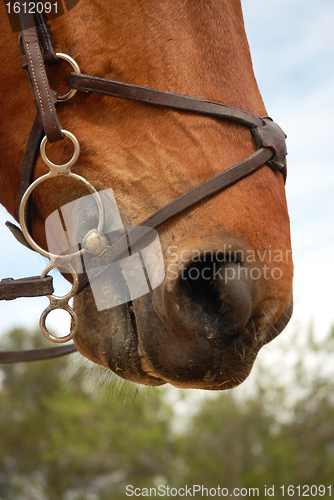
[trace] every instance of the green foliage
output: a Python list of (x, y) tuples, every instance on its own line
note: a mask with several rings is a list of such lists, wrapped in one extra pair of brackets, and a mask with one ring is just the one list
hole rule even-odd
[[(281, 498), (279, 487), (283, 485), (331, 485), (334, 467), (334, 425), (333, 374), (328, 370), (330, 357), (334, 352), (334, 327), (323, 342), (316, 341), (310, 328), (306, 344), (302, 344), (294, 337), (288, 347), (298, 354), (290, 365), (288, 382), (276, 374), (288, 369), (282, 365), (271, 372), (263, 368), (254, 373), (252, 393), (233, 391), (198, 397), (190, 391), (179, 391), (166, 388), (140, 390), (134, 385), (116, 382), (106, 370), (96, 368), (76, 355), (49, 361), (3, 366), (0, 372), (3, 376), (0, 388), (0, 500), (117, 500), (126, 498), (125, 487), (130, 484), (137, 488), (148, 488), (163, 484), (176, 488), (195, 484), (210, 488), (259, 488), (263, 495), (264, 487), (275, 485), (275, 498)], [(21, 330), (14, 330), (6, 338), (6, 349), (17, 349), (41, 346), (40, 333), (30, 334)]]
[[(161, 473), (163, 460), (168, 460), (170, 443), (168, 427), (171, 411), (152, 390), (148, 399), (138, 395), (136, 387), (125, 387), (126, 397), (125, 402), (120, 393), (117, 400), (107, 400), (104, 393), (111, 389), (105, 385), (99, 388), (90, 369), (80, 363), (75, 372), (66, 358), (49, 361), (3, 366), (4, 378), (0, 395), (0, 498), (10, 499), (27, 498), (27, 482), (36, 481), (48, 500), (63, 498), (64, 493), (72, 488), (85, 491), (91, 487), (94, 491), (94, 483), (97, 477), (106, 484), (111, 484), (114, 498), (120, 484), (124, 492), (123, 480), (131, 477), (138, 485)], [(24, 332), (16, 330), (10, 334), (10, 347), (23, 348)], [(34, 489), (31, 498), (37, 499)], [(100, 494), (95, 498), (104, 498)]]

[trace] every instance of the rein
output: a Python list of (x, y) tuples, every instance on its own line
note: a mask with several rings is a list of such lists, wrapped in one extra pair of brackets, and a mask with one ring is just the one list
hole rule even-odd
[[(249, 157), (184, 194), (158, 210), (137, 226), (158, 229), (165, 223), (196, 204), (234, 184), (266, 164), (275, 170), (281, 171), (285, 182), (286, 176), (286, 136), (280, 127), (268, 117), (257, 117), (243, 110), (217, 102), (82, 74), (76, 62), (66, 54), (57, 53), (47, 24), (42, 14), (18, 13), (21, 29), (19, 40), (21, 66), (26, 69), (35, 99), (37, 111), (28, 142), (22, 166), (20, 182), (20, 198), (19, 221), (22, 229), (8, 222), (6, 224), (20, 243), (49, 258), (52, 262), (43, 272), (41, 276), (15, 280), (8, 278), (0, 281), (0, 300), (12, 300), (19, 297), (48, 296), (50, 304), (41, 315), (40, 326), (43, 334), (50, 340), (57, 343), (62, 343), (72, 339), (76, 333), (77, 323), (76, 314), (68, 304), (68, 300), (88, 285), (88, 278), (84, 274), (81, 281), (70, 262), (90, 249), (83, 243), (80, 251), (69, 255), (53, 255), (38, 246), (31, 236), (28, 216), (30, 196), (35, 187), (51, 177), (68, 176), (85, 185), (92, 194), (97, 204), (99, 213), (99, 222), (93, 238), (100, 242), (103, 235), (104, 216), (102, 203), (97, 191), (86, 179), (71, 172), (71, 168), (77, 161), (80, 151), (79, 143), (73, 134), (62, 129), (56, 110), (58, 103), (66, 101), (74, 96), (77, 91), (92, 92), (118, 98), (130, 100), (183, 112), (189, 112), (235, 122), (250, 128), (257, 150)], [(0, 352), (0, 363), (9, 363), (53, 358), (77, 351), (74, 345), (23, 351)], [(63, 58), (72, 65), (73, 70), (70, 81), (70, 91), (62, 97), (50, 88), (44, 65), (55, 64)], [(72, 317), (71, 333), (64, 337), (58, 338), (48, 332), (45, 322), (49, 312), (58, 308), (66, 310)], [(120, 259), (129, 246), (125, 236), (110, 246), (102, 245), (91, 260), (96, 268)], [(74, 153), (70, 161), (62, 165), (55, 165), (48, 158), (45, 150), (47, 142), (53, 143), (63, 140), (66, 135), (73, 141)], [(71, 291), (64, 297), (58, 298), (53, 295), (52, 277), (47, 275), (50, 270), (59, 267), (64, 268), (73, 276), (73, 285)], [(33, 181), (34, 167), (40, 151), (43, 160), (49, 168), (49, 173)], [(138, 231), (138, 236), (134, 235), (134, 245), (142, 238), (142, 232)]]

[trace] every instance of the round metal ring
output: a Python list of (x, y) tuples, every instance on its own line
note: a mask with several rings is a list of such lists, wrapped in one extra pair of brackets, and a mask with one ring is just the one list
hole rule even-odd
[(71, 140), (74, 146), (74, 152), (72, 157), (67, 163), (63, 164), (55, 164), (48, 159), (46, 152), (46, 145), (48, 141), (47, 136), (43, 137), (40, 147), (41, 156), (44, 162), (49, 168), (51, 172), (56, 170), (57, 174), (61, 172), (68, 171), (76, 162), (79, 157), (80, 151), (80, 146), (78, 141), (76, 137), (71, 132), (62, 129), (61, 132), (67, 137)]
[[(70, 291), (65, 295), (63, 297), (59, 297), (51, 295), (47, 295), (48, 298), (52, 297), (57, 300), (62, 301), (66, 301), (66, 302), (72, 298), (78, 290), (79, 284), (78, 276), (72, 265), (69, 263), (64, 266), (68, 272), (72, 275), (73, 281), (72, 287)], [(41, 278), (45, 278), (49, 272), (53, 269), (57, 269), (56, 268), (53, 264), (49, 264), (44, 270), (41, 275)]]
[[(79, 74), (81, 73), (80, 69), (78, 65), (74, 59), (68, 55), (63, 53), (56, 53), (56, 56), (60, 59), (62, 59), (68, 62), (72, 67), (75, 73)], [(64, 95), (57, 96), (57, 102), (63, 102), (70, 99), (76, 94), (77, 90), (78, 89), (71, 89)]]
[[(49, 298), (50, 302), (49, 306), (42, 312), (40, 319), (40, 328), (44, 336), (49, 340), (55, 343), (64, 343), (70, 340), (75, 336), (77, 329), (77, 316), (74, 310), (69, 306), (68, 302), (75, 294), (79, 286), (79, 282), (77, 274), (73, 268), (69, 263), (66, 268), (71, 274), (73, 278), (73, 284), (71, 289), (69, 293), (62, 297), (58, 297), (50, 295), (46, 296)], [(57, 309), (62, 309), (69, 313), (72, 319), (72, 323), (70, 333), (62, 337), (57, 337), (49, 332), (46, 326), (46, 318), (50, 312)], [(42, 278), (46, 276), (51, 269), (53, 269), (53, 264), (47, 266), (41, 275)]]
[(104, 223), (104, 212), (101, 199), (97, 191), (91, 183), (84, 178), (71, 172), (70, 168), (71, 166), (77, 158), (79, 153), (79, 144), (74, 135), (64, 130), (63, 129), (64, 134), (72, 139), (74, 143), (78, 145), (72, 158), (67, 164), (58, 166), (50, 162), (45, 155), (45, 149), (46, 141), (42, 140), (43, 146), (43, 159), (46, 158), (50, 171), (49, 173), (35, 180), (28, 188), (22, 197), (19, 209), (19, 221), (25, 238), (32, 248), (42, 255), (50, 259), (54, 263), (58, 265), (69, 263), (73, 259), (83, 255), (87, 250), (83, 248), (71, 254), (65, 255), (59, 255), (53, 254), (45, 250), (36, 243), (29, 232), (26, 221), (27, 220), (26, 213), (29, 198), (35, 188), (46, 180), (50, 179), (54, 177), (63, 176), (75, 179), (84, 185), (93, 196), (97, 204), (99, 220), (97, 230), (101, 234)]
[[(43, 312), (41, 315), (39, 325), (42, 333), (49, 341), (60, 344), (61, 343), (65, 343), (73, 339), (76, 333), (77, 329), (77, 316), (74, 310), (69, 306), (61, 306), (55, 307), (50, 304)], [(72, 326), (71, 330), (69, 334), (63, 337), (57, 337), (49, 332), (46, 326), (46, 319), (49, 313), (56, 309), (63, 309), (71, 315), (72, 321)]]
[[(31, 236), (28, 230), (26, 222), (26, 212), (28, 199), (35, 188), (46, 180), (56, 176), (50, 172), (39, 178), (31, 184), (23, 196), (21, 202), (19, 212), (19, 219), (22, 231), (25, 237), (25, 238), (32, 248), (42, 255), (48, 258), (53, 262), (57, 261), (57, 263), (62, 264), (69, 262), (73, 259), (78, 257), (86, 253), (86, 249), (83, 248), (76, 252), (66, 255), (59, 255), (48, 252), (38, 245)], [(87, 180), (80, 176), (71, 172), (67, 176), (76, 179), (85, 185), (89, 189), (97, 204), (99, 215), (99, 221), (97, 231), (101, 233), (104, 222), (104, 215), (102, 202), (96, 190)]]

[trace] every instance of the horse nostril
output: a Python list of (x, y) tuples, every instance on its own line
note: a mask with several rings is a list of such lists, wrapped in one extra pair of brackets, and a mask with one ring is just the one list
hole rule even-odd
[(252, 314), (253, 302), (252, 284), (247, 278), (246, 273), (242, 272), (243, 267), (240, 263), (232, 261), (214, 260), (207, 261), (203, 259), (200, 261), (194, 262), (184, 270), (181, 276), (183, 292), (188, 295), (195, 307), (200, 310), (206, 315), (219, 318), (219, 323), (224, 334), (234, 335), (246, 326)]
[(194, 303), (200, 306), (209, 314), (219, 315), (223, 312), (224, 306), (220, 298), (219, 291), (215, 281), (215, 262), (207, 262), (205, 260), (190, 264), (181, 275), (184, 291), (189, 294)]

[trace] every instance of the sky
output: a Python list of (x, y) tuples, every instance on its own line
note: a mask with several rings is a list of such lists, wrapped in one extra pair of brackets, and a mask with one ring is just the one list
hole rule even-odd
[(332, 151), (333, 138), (334, 88), (334, 2), (330, 0), (313, 1), (309, 0), (242, 0), (247, 35), (251, 49), (255, 74), (268, 112), (288, 135), (288, 177), (286, 189), (291, 223), (292, 245), (295, 269), (294, 288), (294, 313), (290, 328), (301, 325), (302, 329), (312, 321), (317, 335), (322, 337), (334, 321), (334, 295), (333, 291), (334, 273), (332, 262), (334, 254), (334, 161)]
[[(334, 322), (334, 272), (332, 261), (334, 249), (334, 161), (332, 152), (334, 105), (333, 93), (334, 89), (334, 0), (242, 0), (246, 30), (251, 50), (255, 74), (269, 115), (281, 126), (288, 136), (288, 176), (286, 188), (291, 224), (292, 244), (295, 269), (294, 286), (294, 314), (289, 326), (280, 336), (289, 336), (289, 331), (296, 328), (305, 329), (313, 322), (316, 335), (322, 337)], [(0, 278), (7, 277), (19, 278), (24, 276), (39, 275), (48, 263), (46, 259), (24, 248), (17, 242), (4, 225), (7, 219), (12, 220), (0, 205)], [(8, 302), (0, 301), (0, 335), (13, 327), (22, 326), (32, 329), (37, 327), (40, 313), (48, 304), (48, 298), (34, 299), (20, 299)], [(54, 318), (48, 325), (59, 333), (66, 333), (67, 323), (61, 312), (61, 318)], [(57, 295), (62, 295), (67, 287), (57, 278), (55, 285)]]

